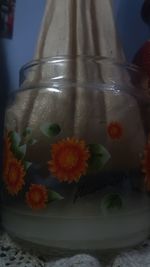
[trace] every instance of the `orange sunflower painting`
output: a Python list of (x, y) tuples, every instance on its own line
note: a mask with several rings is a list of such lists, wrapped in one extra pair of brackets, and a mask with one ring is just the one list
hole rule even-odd
[(31, 185), (28, 192), (26, 194), (26, 201), (29, 207), (35, 210), (39, 210), (45, 208), (46, 206), (47, 201), (48, 203), (48, 193), (46, 187), (42, 185), (36, 184), (31, 184)]
[(24, 167), (22, 164), (22, 162), (18, 160), (12, 155), (8, 160), (7, 173), (4, 174), (4, 181), (6, 185), (6, 187), (8, 191), (11, 195), (17, 195), (20, 190), (21, 190), (24, 185), (25, 182), (24, 181), (25, 174)]
[(123, 134), (123, 130), (122, 125), (118, 122), (112, 122), (108, 125), (107, 130), (108, 134), (110, 138), (116, 140), (121, 138)]
[(4, 138), (4, 143), (3, 162), (3, 176), (4, 182), (6, 186), (8, 192), (12, 195), (17, 195), (18, 193), (22, 188), (24, 184), (25, 171), (22, 162), (16, 159), (13, 154), (11, 150), (11, 142), (8, 134), (7, 132)]
[(11, 144), (10, 139), (7, 133), (4, 138), (4, 142), (3, 157), (3, 176), (6, 177), (9, 169), (9, 162), (12, 156), (11, 148)]
[(149, 141), (145, 148), (144, 154), (144, 158), (142, 162), (142, 165), (143, 171), (145, 174), (145, 182), (146, 190), (150, 192), (150, 139)]
[(48, 163), (49, 171), (61, 182), (67, 182), (69, 183), (74, 182), (78, 182), (81, 176), (86, 174), (87, 169), (88, 165), (87, 162), (90, 156), (88, 148), (85, 143), (84, 141), (78, 140), (74, 138), (68, 138), (66, 139), (61, 141), (57, 143), (52, 145), (51, 154), (51, 159)]

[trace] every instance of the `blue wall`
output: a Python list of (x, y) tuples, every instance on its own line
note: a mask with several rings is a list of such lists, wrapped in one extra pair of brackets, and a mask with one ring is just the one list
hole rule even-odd
[(16, 0), (15, 20), (14, 25), (14, 31), (12, 40), (6, 39), (2, 39), (2, 43), (4, 51), (8, 70), (10, 87), (12, 89), (17, 89), (18, 85), (19, 77), (19, 70), (21, 66), (29, 61), (33, 58), (34, 53), (39, 30), (41, 21), (43, 14), (46, 0)]
[(118, 29), (122, 43), (124, 47), (125, 55), (126, 53), (127, 60), (131, 61), (132, 60), (134, 55), (140, 47), (144, 42), (145, 41), (150, 38), (150, 31), (147, 25), (142, 21), (141, 16), (141, 8), (143, 4), (144, 0), (113, 0), (114, 4), (114, 10)]
[[(37, 39), (41, 21), (45, 6), (46, 0), (16, 0), (16, 8), (15, 17), (14, 34), (12, 40), (3, 39), (3, 46), (5, 50), (7, 67), (8, 67), (9, 80), (11, 89), (16, 89), (18, 86), (19, 74), (19, 70), (21, 66), (32, 59), (34, 54)], [(137, 50), (144, 41), (149, 38), (150, 34), (148, 27), (143, 23), (140, 17), (140, 11), (143, 0), (114, 0), (114, 9), (117, 25), (127, 58), (128, 60), (132, 60), (133, 56)]]

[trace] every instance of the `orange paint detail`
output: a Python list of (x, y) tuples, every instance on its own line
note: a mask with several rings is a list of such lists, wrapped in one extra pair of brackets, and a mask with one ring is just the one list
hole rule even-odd
[(12, 156), (9, 158), (7, 167), (7, 171), (4, 175), (4, 181), (6, 185), (6, 187), (8, 191), (11, 195), (17, 195), (20, 190), (21, 190), (24, 185), (25, 182), (24, 181), (25, 174), (24, 167), (22, 164), (22, 162), (17, 160), (17, 159)]
[(68, 138), (66, 139), (61, 141), (57, 143), (52, 145), (52, 148), (51, 153), (52, 157), (50, 161), (48, 163), (49, 171), (61, 182), (66, 182), (70, 183), (76, 181), (74, 182), (78, 182), (81, 176), (86, 174), (87, 169), (88, 165), (87, 162), (90, 156), (89, 151), (84, 141), (78, 140), (74, 138)]
[(4, 138), (4, 142), (3, 157), (3, 176), (6, 177), (8, 173), (9, 169), (9, 162), (12, 157), (11, 146), (10, 139), (7, 133)]
[(45, 208), (46, 206), (47, 201), (48, 203), (48, 194), (47, 190), (45, 186), (36, 184), (32, 184), (29, 189), (29, 190), (26, 194), (26, 201), (29, 207), (35, 210), (39, 210)]
[(110, 138), (115, 140), (116, 139), (120, 139), (122, 137), (123, 133), (123, 129), (121, 124), (117, 122), (113, 122), (109, 124), (107, 128), (107, 131)]

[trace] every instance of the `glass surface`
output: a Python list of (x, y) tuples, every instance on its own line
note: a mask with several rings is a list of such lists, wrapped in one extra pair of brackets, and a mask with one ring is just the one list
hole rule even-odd
[[(56, 57), (31, 62), (22, 68), (20, 74), (20, 90), (10, 95), (6, 112), (4, 144), (3, 189), (2, 197), (6, 207), (13, 207), (21, 212), (25, 211), (31, 215), (50, 216), (54, 217), (58, 224), (55, 229), (55, 233), (59, 228), (59, 218), (68, 218), (74, 220), (73, 228), (78, 227), (83, 232), (89, 218), (96, 226), (96, 230), (89, 225), (87, 228), (90, 233), (89, 242), (93, 239), (92, 248), (96, 247), (95, 237), (97, 233), (97, 218), (104, 215), (109, 227), (109, 216), (114, 214), (127, 219), (127, 214), (142, 210), (149, 209), (149, 200), (147, 196), (150, 189), (150, 156), (149, 129), (150, 125), (149, 118), (149, 96), (146, 90), (147, 78), (139, 69), (132, 65), (120, 64), (106, 58), (80, 57), (73, 58), (65, 57)], [(88, 220), (76, 223), (79, 218)], [(111, 232), (116, 228), (113, 222)], [(71, 227), (71, 223), (67, 222), (67, 227)], [(72, 233), (74, 241), (77, 237)], [(140, 214), (132, 217), (138, 218)], [(86, 239), (83, 234), (82, 241)], [(125, 229), (119, 229), (120, 233)], [(57, 241), (55, 247), (59, 247)], [(82, 247), (86, 246), (84, 241)], [(61, 220), (61, 225), (65, 224)]]

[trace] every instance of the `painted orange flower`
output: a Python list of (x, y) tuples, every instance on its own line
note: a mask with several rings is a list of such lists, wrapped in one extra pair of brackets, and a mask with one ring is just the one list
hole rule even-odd
[(29, 190), (26, 194), (26, 201), (29, 207), (35, 210), (39, 210), (45, 208), (46, 206), (47, 201), (48, 203), (48, 194), (47, 190), (45, 186), (36, 184), (32, 184), (29, 189)]
[(24, 183), (25, 171), (21, 161), (17, 160), (12, 154), (10, 159), (9, 157), (9, 159), (7, 169), (7, 173), (4, 174), (4, 181), (6, 185), (6, 187), (8, 191), (11, 195), (17, 195), (18, 193), (22, 188), (25, 182)]
[(12, 156), (11, 148), (11, 144), (10, 139), (7, 133), (4, 137), (4, 142), (3, 157), (3, 176), (6, 177), (9, 170), (9, 162)]
[(142, 162), (143, 171), (145, 174), (145, 185), (147, 190), (150, 191), (150, 139), (149, 141), (145, 148), (144, 154), (144, 158)]
[(118, 122), (112, 122), (108, 125), (107, 129), (108, 135), (113, 139), (119, 139), (121, 138), (123, 134), (123, 130), (122, 125)]
[(68, 138), (66, 139), (61, 141), (57, 143), (52, 145), (52, 149), (51, 151), (52, 155), (52, 159), (48, 162), (49, 169), (54, 176), (60, 181), (62, 182), (66, 182), (67, 181), (69, 183), (74, 182), (72, 181), (78, 182), (81, 176), (81, 175), (85, 175), (87, 170), (88, 165), (87, 162), (90, 156), (89, 151), (84, 141), (78, 140), (74, 138)]

